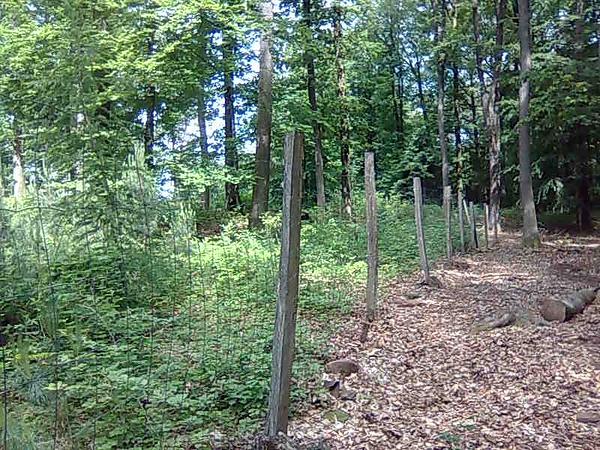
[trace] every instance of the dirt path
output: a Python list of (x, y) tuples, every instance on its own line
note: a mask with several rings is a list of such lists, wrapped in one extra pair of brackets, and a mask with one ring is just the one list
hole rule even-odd
[[(600, 305), (598, 301), (569, 323), (544, 326), (527, 323), (485, 332), (473, 332), (473, 323), (512, 307), (535, 318), (537, 301), (545, 296), (560, 296), (575, 289), (600, 286), (600, 237), (572, 240), (556, 236), (546, 237), (543, 249), (535, 252), (521, 250), (515, 236), (503, 235), (500, 249), (455, 258), (454, 264), (440, 263), (434, 274), (444, 284), (442, 289), (420, 287), (416, 276), (394, 282), (383, 304), (381, 315), (364, 344), (359, 342), (359, 321), (350, 324), (331, 344), (338, 349), (337, 356), (355, 359), (361, 366), (360, 372), (346, 379), (345, 386), (358, 394), (355, 400), (336, 400), (327, 395), (327, 401), (291, 423), (289, 432), (295, 442), (312, 443), (308, 448), (347, 449), (600, 449), (600, 423), (580, 423), (576, 416), (583, 411), (600, 414)], [(421, 306), (406, 307), (407, 296), (417, 296)]]

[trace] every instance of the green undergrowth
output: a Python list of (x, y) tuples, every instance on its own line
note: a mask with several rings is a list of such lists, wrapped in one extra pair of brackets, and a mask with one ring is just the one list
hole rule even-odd
[[(146, 214), (143, 222), (121, 220), (117, 226), (87, 226), (70, 217), (34, 208), (3, 216), (2, 277), (0, 281), (1, 306), (5, 318), (14, 318), (5, 328), (5, 403), (0, 421), (9, 449), (84, 448), (112, 449), (181, 448), (204, 448), (212, 432), (234, 435), (258, 430), (264, 420), (268, 392), (278, 265), (280, 215), (268, 215), (263, 230), (255, 233), (246, 230), (244, 216), (230, 216), (220, 227), (222, 233), (198, 236), (188, 211), (181, 207), (158, 205), (159, 213)], [(310, 219), (302, 223), (301, 271), (296, 360), (294, 369), (293, 408), (296, 413), (306, 401), (309, 383), (317, 377), (331, 351), (328, 340), (363, 296), (366, 273), (366, 232), (362, 213), (349, 222), (331, 214), (310, 210)], [(400, 272), (411, 272), (419, 266), (412, 205), (396, 201), (381, 202), (379, 208), (381, 283)], [(444, 224), (440, 207), (426, 206), (425, 219), (428, 254), (433, 260), (445, 251)]]

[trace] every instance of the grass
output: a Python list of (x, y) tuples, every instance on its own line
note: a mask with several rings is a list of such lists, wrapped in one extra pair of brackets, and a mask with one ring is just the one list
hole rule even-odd
[[(139, 233), (135, 221), (122, 228), (123, 235), (111, 242), (110, 233), (94, 230), (81, 239), (81, 227), (47, 216), (44, 240), (32, 217), (10, 218), (10, 233), (3, 259), (8, 270), (0, 281), (3, 311), (15, 310), (22, 322), (11, 329), (6, 354), (6, 414), (0, 422), (7, 429), (8, 448), (52, 448), (55, 440), (58, 448), (126, 448), (204, 448), (214, 430), (230, 435), (256, 431), (264, 419), (268, 391), (277, 278), (279, 215), (267, 216), (265, 229), (256, 234), (245, 229), (245, 217), (229, 218), (220, 235), (199, 239), (193, 236), (183, 209), (169, 208), (167, 227), (154, 227), (152, 235)], [(294, 369), (293, 410), (301, 409), (329, 354), (328, 340), (363, 295), (366, 273), (366, 233), (362, 214), (348, 222), (332, 214), (310, 211), (313, 220), (302, 223), (301, 273), (296, 358)], [(419, 267), (412, 205), (389, 200), (379, 204), (380, 253), (381, 275), (385, 279)], [(442, 209), (432, 205), (426, 208), (425, 220), (428, 254), (433, 260), (445, 252)]]

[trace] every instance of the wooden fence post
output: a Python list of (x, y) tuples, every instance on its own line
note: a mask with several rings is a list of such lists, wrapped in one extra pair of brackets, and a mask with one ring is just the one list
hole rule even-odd
[(366, 299), (367, 315), (367, 320), (370, 322), (375, 319), (377, 302), (378, 272), (378, 240), (377, 217), (375, 174), (375, 161), (373, 152), (367, 152), (365, 155), (365, 167), (364, 165), (365, 179), (366, 211), (368, 250), (368, 273)]
[(465, 215), (465, 217), (470, 228), (471, 224), (471, 218), (469, 213), (469, 209), (465, 198), (463, 196), (463, 207)]
[(451, 191), (452, 193), (451, 186), (444, 186), (443, 191), (443, 208), (445, 220), (446, 228), (446, 246), (447, 258), (451, 260), (453, 252), (451, 225), (451, 204), (452, 202)]
[(473, 248), (478, 249), (479, 247), (477, 232), (477, 223), (475, 214), (474, 203), (471, 201), (469, 204), (469, 208), (471, 216), (471, 243)]
[(300, 238), (302, 187), (302, 173), (304, 138), (302, 133), (288, 133), (285, 138), (284, 149), (283, 215), (281, 229), (281, 246), (278, 293), (272, 355), (272, 370), (267, 423), (267, 436), (273, 438), (280, 432), (287, 433), (290, 397), (291, 373), (295, 350), (295, 337), (299, 283)]
[(489, 207), (487, 203), (485, 203), (484, 206), (484, 225), (485, 245), (485, 249), (488, 250), (489, 248), (489, 233), (488, 229), (489, 219)]
[(421, 181), (419, 177), (414, 177), (413, 180), (415, 211), (415, 218), (417, 235), (420, 258), (421, 266), (423, 273), (425, 283), (430, 283), (431, 281), (425, 242), (423, 223), (423, 202)]
[(457, 196), (458, 210), (458, 215), (460, 232), (461, 250), (463, 253), (466, 251), (465, 238), (464, 215), (463, 198), (462, 191), (459, 191)]

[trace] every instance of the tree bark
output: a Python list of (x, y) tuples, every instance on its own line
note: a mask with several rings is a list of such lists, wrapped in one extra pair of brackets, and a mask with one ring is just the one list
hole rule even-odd
[[(201, 82), (199, 88), (197, 110), (197, 119), (199, 131), (200, 145), (201, 157), (204, 163), (209, 162), (210, 156), (209, 154), (208, 139), (206, 121), (206, 103), (204, 82)], [(211, 191), (210, 187), (206, 186), (202, 195), (202, 207), (206, 210), (210, 209)]]
[[(445, 75), (446, 58), (443, 51), (437, 49), (436, 53), (437, 63), (437, 113), (438, 135), (442, 164), (442, 186), (450, 186), (449, 171), (449, 165), (446, 134), (445, 129), (444, 103)], [(445, 9), (444, 0), (432, 0), (433, 12), (437, 18), (435, 24), (434, 37), (436, 45), (439, 46), (443, 42), (445, 29)]]
[(506, 14), (506, 0), (498, 0), (496, 11), (496, 28), (495, 51), (492, 86), (490, 87), (488, 121), (490, 143), (489, 154), (489, 175), (490, 183), (489, 202), (490, 214), (488, 224), (489, 229), (495, 233), (500, 229), (500, 206), (502, 190), (501, 167), (501, 133), (500, 110), (501, 95), (500, 82), (502, 63), (502, 56), (504, 36), (504, 22)]
[(309, 102), (313, 116), (312, 124), (315, 150), (314, 149), (316, 196), (317, 206), (324, 207), (326, 202), (324, 178), (324, 166), (322, 148), (322, 127), (317, 117), (318, 113), (318, 107), (316, 91), (316, 79), (314, 59), (310, 47), (312, 44), (312, 21), (311, 0), (303, 0), (303, 13), (306, 26), (311, 36), (309, 43), (309, 49), (305, 51), (304, 57), (307, 73), (307, 89)]
[(154, 144), (155, 138), (156, 104), (156, 89), (154, 85), (149, 85), (147, 88), (147, 94), (146, 101), (147, 105), (146, 114), (146, 121), (144, 127), (144, 138), (145, 160), (147, 165), (151, 170), (154, 166)]
[(463, 157), (461, 133), (460, 107), (459, 102), (460, 79), (458, 67), (454, 63), (452, 67), (453, 79), (453, 99), (454, 121), (455, 152), (456, 152), (458, 162), (457, 167), (457, 179), (459, 188), (462, 192), (463, 186)]
[(255, 180), (250, 221), (250, 225), (254, 227), (260, 226), (262, 214), (267, 211), (268, 207), (271, 154), (272, 106), (273, 62), (271, 54), (273, 7), (272, 0), (263, 0), (262, 7), (262, 13), (266, 28), (262, 33), (260, 43), (259, 79), (258, 84), (257, 131), (257, 144), (255, 162)]
[(349, 146), (350, 138), (350, 129), (346, 95), (346, 80), (342, 39), (342, 8), (337, 5), (334, 9), (334, 28), (335, 56), (337, 72), (337, 92), (340, 105), (341, 115), (339, 130), (340, 152), (342, 168), (341, 179), (342, 211), (346, 217), (352, 217), (352, 209), (350, 169), (350, 150)]
[(14, 182), (13, 193), (15, 199), (20, 200), (24, 197), (26, 190), (26, 181), (24, 171), (23, 144), (21, 135), (22, 131), (19, 125), (15, 123), (14, 126), (13, 151), (13, 178)]
[[(225, 144), (225, 165), (231, 170), (229, 175), (237, 173), (238, 168), (238, 159), (237, 146), (235, 134), (234, 84), (234, 78), (233, 67), (234, 65), (233, 56), (235, 45), (232, 37), (226, 32), (224, 36), (223, 48), (224, 80), (224, 89), (225, 87), (224, 100)], [(229, 210), (237, 209), (240, 205), (239, 186), (235, 182), (228, 181), (225, 186), (226, 196), (226, 208)]]
[(523, 211), (523, 244), (527, 247), (539, 247), (540, 241), (533, 192), (531, 169), (529, 118), (530, 89), (531, 53), (530, 4), (528, 0), (518, 0), (519, 16), (519, 22), (518, 31), (520, 43), (520, 68), (521, 84), (519, 94), (519, 173), (521, 206)]

